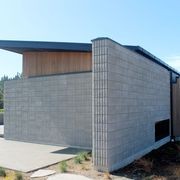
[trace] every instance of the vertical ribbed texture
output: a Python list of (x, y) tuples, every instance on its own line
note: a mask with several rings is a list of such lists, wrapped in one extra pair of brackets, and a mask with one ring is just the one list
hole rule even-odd
[(176, 137), (180, 137), (180, 113), (179, 109), (180, 103), (180, 80), (178, 77), (177, 82), (176, 84), (173, 84), (173, 115), (174, 123), (173, 121), (174, 130), (174, 134)]
[(168, 137), (159, 142), (156, 143), (154, 138), (155, 130), (155, 123), (162, 120), (170, 118), (170, 95), (169, 72), (161, 66), (138, 54), (129, 50), (112, 40), (107, 38), (100, 38), (93, 40), (93, 84), (93, 114), (93, 150), (94, 164), (97, 169), (103, 171), (112, 171), (124, 166), (155, 148), (167, 142), (169, 139)]
[(107, 63), (107, 48), (106, 39), (100, 39), (98, 40), (93, 41), (93, 69), (92, 86), (93, 90), (92, 91), (93, 95), (92, 93), (93, 124), (93, 162), (95, 166), (96, 167), (101, 170), (105, 167), (107, 167), (107, 80), (107, 72), (108, 68)]

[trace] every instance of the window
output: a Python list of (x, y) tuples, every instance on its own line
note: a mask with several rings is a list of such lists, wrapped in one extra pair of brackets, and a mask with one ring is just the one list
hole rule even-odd
[(155, 141), (158, 141), (168, 136), (169, 136), (170, 130), (169, 123), (170, 125), (169, 119), (167, 120), (160, 121), (155, 124)]

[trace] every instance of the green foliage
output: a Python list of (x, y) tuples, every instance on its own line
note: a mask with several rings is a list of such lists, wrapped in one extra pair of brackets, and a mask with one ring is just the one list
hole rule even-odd
[(59, 168), (62, 173), (67, 172), (67, 165), (66, 161), (63, 161), (59, 163)]
[(15, 175), (15, 180), (23, 180), (23, 177), (21, 173), (20, 172), (16, 172)]
[(0, 113), (3, 113), (4, 111), (4, 109), (0, 109)]
[(88, 160), (88, 152), (82, 152), (80, 153), (75, 157), (74, 162), (77, 164), (81, 164), (83, 160), (84, 161)]
[(4, 168), (0, 167), (0, 177), (6, 177), (6, 172)]
[(74, 160), (75, 164), (81, 164), (82, 162), (82, 160), (79, 155), (75, 157)]
[(82, 161), (84, 161), (88, 160), (88, 152), (82, 152), (80, 153), (79, 154), (79, 155)]
[(21, 78), (23, 77), (21, 73), (17, 73), (12, 79), (13, 80), (23, 79)]
[(9, 78), (9, 77), (5, 75), (2, 77), (1, 76), (0, 83), (0, 109), (3, 108), (3, 102), (4, 88), (4, 83), (5, 81), (14, 80), (22, 79), (22, 74), (18, 73), (12, 78)]

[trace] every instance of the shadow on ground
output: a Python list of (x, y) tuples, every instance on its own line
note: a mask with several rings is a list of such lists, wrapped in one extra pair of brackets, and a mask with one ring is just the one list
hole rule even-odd
[(88, 150), (79, 149), (75, 148), (67, 147), (69, 148), (66, 148), (52, 152), (50, 153), (61, 154), (73, 154), (71, 155), (77, 154), (81, 152), (88, 151)]

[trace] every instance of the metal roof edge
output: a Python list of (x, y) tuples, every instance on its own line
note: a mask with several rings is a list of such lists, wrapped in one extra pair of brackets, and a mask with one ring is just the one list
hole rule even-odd
[(140, 46), (127, 45), (123, 45), (119, 43), (118, 42), (111, 39), (112, 38), (104, 37), (100, 37), (93, 39), (92, 42), (97, 40), (101, 40), (105, 39), (103, 40), (107, 39), (127, 49), (136, 53), (145, 57), (154, 62), (167, 69), (168, 70), (173, 72), (179, 76), (180, 76), (180, 72), (177, 71), (177, 70), (166, 63), (149, 52)]
[(74, 51), (78, 51), (91, 52), (92, 50), (92, 44), (90, 43), (83, 43), (65, 42), (55, 42), (37, 41), (22, 41), (0, 40), (0, 49), (8, 50), (14, 52), (16, 52), (22, 54), (22, 52), (30, 50), (42, 51), (47, 50), (51, 50), (49, 51), (56, 50)]
[(141, 55), (149, 59), (162, 66), (170, 71), (171, 71), (180, 76), (180, 72), (178, 71), (174, 68), (169, 65), (157, 57), (152, 54), (151, 53), (140, 46), (134, 46), (128, 45), (124, 45), (124, 47), (125, 47), (136, 52)]

